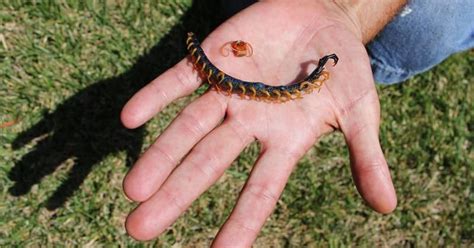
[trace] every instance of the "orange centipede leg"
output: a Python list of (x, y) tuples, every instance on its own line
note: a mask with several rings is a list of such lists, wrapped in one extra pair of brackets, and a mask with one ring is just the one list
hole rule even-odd
[(197, 66), (197, 63), (198, 65), (200, 58), (201, 60), (201, 56), (199, 54), (195, 62), (194, 63), (195, 66)]
[(295, 100), (296, 99), (301, 99), (302, 98), (301, 93), (301, 91), (297, 89), (295, 89), (292, 93), (296, 94)]
[(225, 77), (225, 74), (223, 72), (219, 71), (219, 74), (218, 72), (217, 76), (219, 80), (217, 84), (221, 84)]
[(303, 82), (302, 82), (299, 88), (301, 89), (299, 90), (304, 90), (305, 88), (310, 87), (310, 83), (307, 81)]
[(318, 94), (320, 92), (321, 88), (325, 82), (326, 81), (322, 81), (318, 90)]
[(188, 44), (187, 49), (188, 50), (195, 44), (191, 42), (191, 43)]
[(240, 92), (242, 93), (238, 95), (242, 98), (245, 98), (246, 94), (245, 96), (246, 91), (245, 87), (243, 85), (239, 85), (239, 90), (240, 88), (242, 92)]
[(221, 91), (221, 89), (218, 84), (215, 84), (213, 85), (217, 92), (220, 93)]
[(328, 79), (329, 79), (329, 72), (323, 71), (320, 76), (321, 77), (323, 77), (322, 81), (323, 80), (324, 81)]
[(277, 96), (276, 102), (277, 100), (278, 102), (281, 101), (280, 97), (281, 99), (281, 94), (278, 90), (274, 90), (271, 92)]
[(320, 79), (316, 80), (313, 82), (313, 87), (317, 89), (321, 87), (323, 83), (323, 80), (318, 80)]
[(190, 42), (192, 39), (194, 35), (194, 33), (192, 32), (188, 32), (187, 34), (188, 38), (186, 39), (186, 43)]
[(307, 94), (313, 93), (312, 92), (314, 88), (314, 85), (311, 83), (307, 81), (303, 82), (300, 86), (300, 90), (305, 90), (303, 91)]
[(306, 93), (310, 94), (311, 93), (316, 89), (316, 87), (312, 82), (308, 88), (307, 87)]
[(270, 100), (271, 96), (271, 95), (267, 90), (263, 90), (261, 91), (264, 95), (265, 93), (266, 98), (263, 100)]
[(228, 92), (227, 92), (229, 96), (232, 94), (233, 87), (231, 82), (227, 82), (228, 90)]
[(316, 80), (312, 83), (312, 86), (313, 90), (318, 90), (318, 94), (319, 93), (322, 85), (322, 81)]
[(293, 100), (292, 96), (289, 91), (286, 90), (282, 92), (284, 93), (284, 94), (287, 100), (287, 101), (292, 100)]
[(217, 92), (220, 92), (221, 90), (219, 86), (222, 82), (224, 79), (224, 73), (220, 71), (217, 74), (217, 78), (220, 80), (214, 84), (215, 87)]
[(315, 85), (315, 89), (319, 90), (318, 91), (318, 93), (319, 93), (323, 85), (324, 81), (325, 80), (319, 81), (321, 80), (317, 80), (314, 84)]
[(251, 92), (252, 90), (252, 95), (249, 97), (253, 100), (255, 100), (255, 99), (257, 95), (256, 89), (254, 87), (250, 87)]
[(212, 84), (211, 77), (213, 76), (213, 72), (212, 69), (209, 69), (209, 72), (207, 78), (209, 84)]

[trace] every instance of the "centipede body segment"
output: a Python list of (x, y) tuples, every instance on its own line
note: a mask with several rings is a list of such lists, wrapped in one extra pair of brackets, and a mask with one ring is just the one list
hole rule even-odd
[(228, 75), (216, 67), (207, 57), (194, 34), (190, 32), (186, 40), (187, 48), (195, 67), (200, 73), (203, 78), (213, 87), (218, 91), (229, 95), (236, 94), (243, 98), (254, 100), (262, 100), (274, 102), (284, 102), (296, 99), (301, 98), (303, 94), (309, 94), (315, 90), (319, 90), (323, 85), (325, 81), (329, 79), (329, 72), (324, 71), (324, 66), (329, 60), (333, 60), (335, 66), (338, 62), (338, 58), (336, 54), (326, 55), (319, 60), (318, 65), (306, 78), (290, 85), (273, 86), (265, 84), (261, 82), (250, 82), (241, 80)]

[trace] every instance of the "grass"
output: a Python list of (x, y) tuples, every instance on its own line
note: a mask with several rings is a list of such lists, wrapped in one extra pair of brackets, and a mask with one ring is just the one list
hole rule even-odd
[[(16, 120), (14, 125), (0, 129), (0, 246), (100, 246), (118, 244), (125, 246), (207, 246), (227, 217), (258, 153), (258, 146), (254, 143), (237, 159), (221, 180), (206, 193), (159, 239), (145, 243), (136, 242), (126, 235), (123, 226), (124, 217), (135, 205), (122, 197), (121, 182), (131, 163), (169, 123), (182, 107), (199, 94), (179, 100), (144, 127), (133, 131), (125, 130), (118, 121), (119, 109), (133, 93), (184, 55), (182, 39), (188, 29), (203, 34), (210, 31), (218, 20), (212, 17), (215, 10), (203, 6), (202, 1), (175, 0), (171, 1), (59, 1), (34, 1), (28, 4), (14, 1), (0, 4), (0, 123)], [(474, 242), (474, 199), (472, 182), (474, 178), (474, 155), (472, 147), (474, 128), (474, 53), (470, 51), (452, 57), (433, 70), (416, 77), (401, 85), (379, 87), (383, 117), (381, 136), (399, 198), (399, 206), (392, 215), (379, 215), (370, 210), (359, 197), (350, 176), (348, 156), (342, 136), (336, 133), (325, 137), (305, 156), (292, 176), (278, 205), (256, 242), (255, 247), (282, 246), (471, 246)]]

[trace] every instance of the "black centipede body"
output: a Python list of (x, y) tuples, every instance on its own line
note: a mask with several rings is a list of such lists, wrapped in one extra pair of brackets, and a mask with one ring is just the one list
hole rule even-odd
[(294, 99), (301, 98), (302, 93), (310, 93), (314, 90), (320, 88), (329, 77), (329, 72), (323, 70), (328, 60), (333, 60), (335, 66), (338, 62), (338, 58), (336, 54), (326, 55), (319, 60), (318, 65), (306, 78), (290, 85), (274, 86), (265, 84), (262, 82), (249, 82), (238, 79), (226, 74), (216, 67), (208, 58), (201, 47), (199, 42), (193, 33), (189, 32), (186, 42), (188, 51), (196, 68), (208, 82), (212, 86), (216, 88), (216, 90), (231, 94), (233, 93), (251, 99), (260, 99), (272, 101), (283, 102)]

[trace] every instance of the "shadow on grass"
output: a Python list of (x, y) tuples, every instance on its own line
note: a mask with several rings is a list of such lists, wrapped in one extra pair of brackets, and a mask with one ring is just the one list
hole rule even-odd
[(153, 47), (150, 51), (139, 58), (131, 69), (120, 75), (93, 83), (65, 101), (53, 112), (45, 115), (41, 121), (29, 129), (19, 135), (13, 143), (13, 149), (19, 149), (34, 139), (39, 140), (34, 149), (20, 159), (10, 172), (8, 177), (16, 183), (8, 190), (12, 195), (19, 196), (27, 194), (34, 185), (39, 183), (42, 178), (54, 172), (64, 161), (73, 158), (74, 164), (67, 177), (44, 204), (47, 209), (53, 210), (62, 206), (67, 200), (80, 186), (91, 171), (93, 167), (109, 155), (124, 151), (127, 153), (127, 165), (131, 166), (138, 157), (143, 143), (144, 135), (143, 126), (132, 131), (123, 127), (119, 118), (122, 107), (133, 94), (168, 68), (178, 62), (185, 54), (184, 39), (188, 30), (193, 31), (203, 36), (207, 34), (222, 20), (223, 16), (216, 16), (216, 13), (221, 13), (217, 5), (210, 6), (206, 0), (195, 0), (192, 6), (184, 16), (181, 23), (176, 26)]

